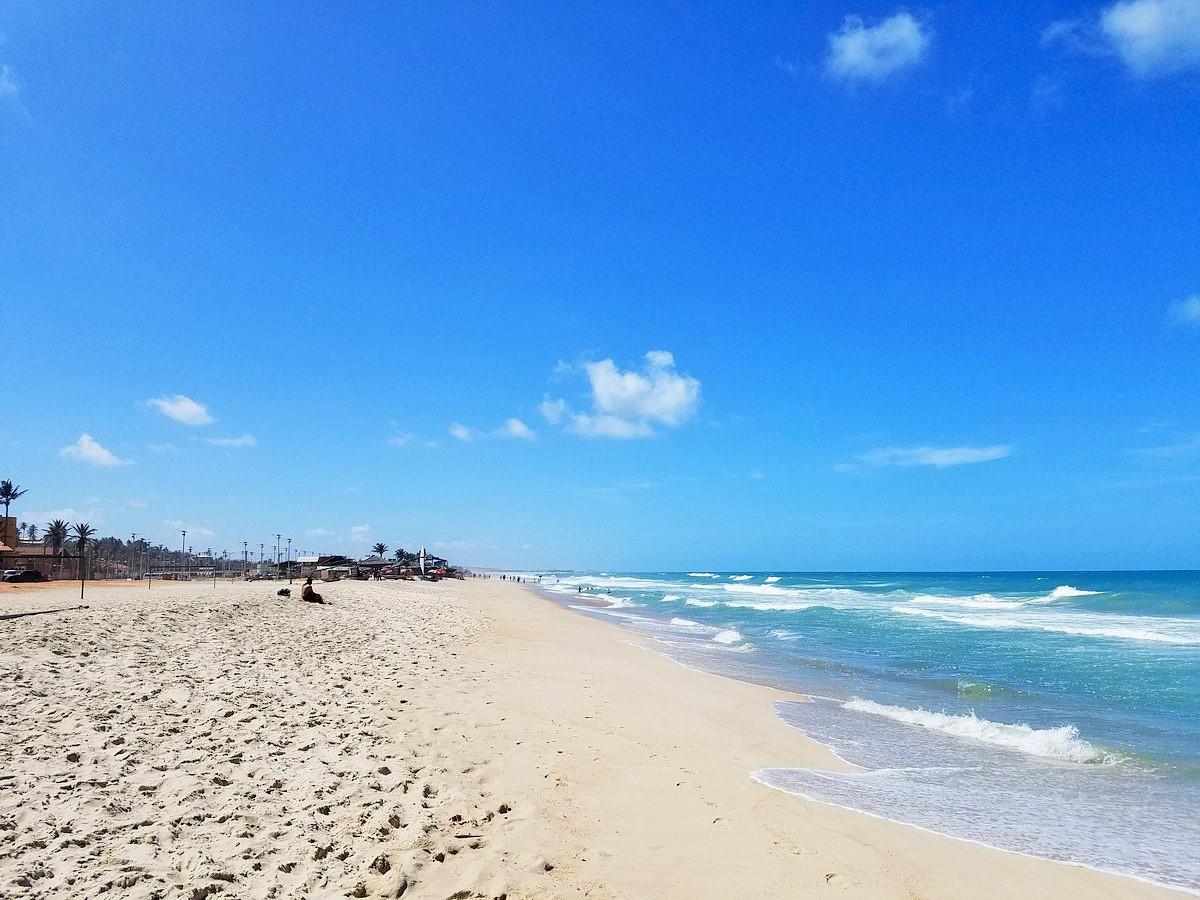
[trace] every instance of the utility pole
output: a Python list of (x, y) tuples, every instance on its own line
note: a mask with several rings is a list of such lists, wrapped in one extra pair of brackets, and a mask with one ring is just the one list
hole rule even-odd
[(245, 578), (247, 574), (248, 562), (248, 542), (243, 541), (243, 564), (242, 577)]
[(289, 537), (287, 541), (288, 548), (287, 549), (288, 582), (290, 585), (292, 582), (291, 555), (291, 547), (292, 539)]
[[(181, 554), (186, 560), (186, 538), (187, 530), (181, 530), (182, 537), (181, 538)], [(189, 565), (188, 577), (190, 581), (190, 567)], [(182, 564), (183, 560), (182, 559), (180, 568), (182, 569)]]
[(137, 533), (131, 533), (129, 560), (129, 566), (127, 572), (127, 579), (133, 579), (134, 564), (135, 544), (137, 537)]

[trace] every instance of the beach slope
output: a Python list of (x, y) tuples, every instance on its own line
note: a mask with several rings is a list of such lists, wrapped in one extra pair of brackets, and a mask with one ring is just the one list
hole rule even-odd
[(1, 613), (62, 610), (0, 622), (0, 894), (16, 897), (530, 897), (668, 898), (830, 896), (886, 897), (1180, 897), (1135, 881), (986, 848), (779, 793), (753, 780), (751, 772), (770, 765), (845, 768), (845, 764), (773, 715), (778, 692), (685, 669), (627, 631), (562, 608), (514, 585), (492, 580), (430, 584), (346, 582), (322, 588), (332, 606), (313, 606), (275, 597), (271, 584), (156, 585), (151, 589), (89, 587), (81, 610), (77, 586), (0, 595)]

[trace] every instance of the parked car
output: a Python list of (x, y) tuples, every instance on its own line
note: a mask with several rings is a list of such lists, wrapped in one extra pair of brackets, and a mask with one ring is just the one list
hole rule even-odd
[(34, 570), (8, 570), (4, 572), (3, 581), (7, 583), (41, 582), (45, 580), (44, 576), (40, 571)]

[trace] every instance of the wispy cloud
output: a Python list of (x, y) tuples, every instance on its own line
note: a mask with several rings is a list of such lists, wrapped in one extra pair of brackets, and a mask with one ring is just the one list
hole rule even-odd
[(549, 424), (556, 425), (561, 422), (567, 413), (567, 405), (565, 400), (561, 399), (551, 399), (547, 394), (539, 405), (539, 411)]
[(306, 536), (319, 538), (326, 537), (333, 537), (333, 532), (324, 528), (313, 528), (315, 529), (310, 529), (305, 532)]
[(371, 530), (369, 524), (351, 525), (350, 532), (351, 538), (355, 540), (366, 540), (370, 535)]
[(497, 436), (505, 438), (524, 440), (532, 440), (536, 438), (536, 433), (520, 419), (514, 417), (506, 420), (497, 432)]
[(168, 520), (164, 520), (162, 524), (177, 530), (186, 530), (188, 535), (194, 539), (215, 536), (215, 531), (205, 526), (194, 524), (189, 524), (183, 520), (179, 519), (172, 519)]
[(1196, 294), (1172, 304), (1168, 310), (1168, 320), (1173, 324), (1200, 327), (1200, 294)]
[(211, 424), (214, 420), (205, 405), (181, 394), (176, 394), (152, 398), (146, 401), (148, 406), (166, 417), (178, 422), (191, 426), (201, 426)]
[(1200, 4), (1194, 0), (1119, 0), (1104, 7), (1092, 18), (1053, 21), (1042, 33), (1043, 46), (1058, 45), (1072, 52), (1118, 57), (1133, 77), (1141, 79), (1164, 77), (1200, 68)]
[(132, 464), (131, 462), (121, 459), (104, 447), (89, 434), (83, 432), (76, 442), (60, 449), (59, 454), (64, 458), (70, 459), (98, 467), (115, 467)]
[(473, 442), (480, 434), (474, 429), (457, 422), (455, 422), (449, 427), (448, 432), (454, 439), (464, 442)]
[(582, 488), (581, 493), (591, 497), (607, 501), (628, 502), (635, 496), (640, 495), (655, 488), (655, 482), (647, 480), (627, 480), (604, 485), (598, 485)]
[(387, 442), (390, 446), (400, 447), (404, 447), (410, 444), (412, 440), (412, 436), (408, 434), (398, 434), (388, 437)]
[[(521, 419), (514, 417), (510, 417), (496, 429), (487, 432), (456, 422), (449, 427), (448, 432), (452, 437), (461, 442), (468, 443), (490, 438), (511, 439), (530, 441), (536, 439), (536, 432)], [(430, 447), (438, 447), (437, 442), (426, 441), (423, 446)]]
[(827, 35), (828, 51), (825, 62), (825, 72), (829, 77), (845, 82), (868, 82), (878, 84), (918, 64), (925, 57), (932, 40), (931, 30), (905, 11), (897, 13), (869, 27), (859, 15), (849, 15), (845, 17), (840, 29)]
[(1168, 461), (1200, 458), (1200, 433), (1183, 436), (1168, 443), (1136, 448), (1131, 451), (1134, 455), (1149, 460)]
[(844, 472), (862, 469), (892, 466), (909, 467), (925, 466), (939, 469), (998, 460), (1011, 455), (1013, 449), (1010, 445), (962, 446), (941, 447), (929, 445), (907, 448), (888, 446), (859, 455), (854, 462), (838, 464), (834, 469)]
[(0, 101), (16, 98), (19, 93), (20, 89), (19, 85), (12, 71), (8, 66), (0, 65)]
[(41, 528), (44, 524), (56, 519), (61, 519), (68, 522), (87, 522), (95, 524), (103, 518), (102, 511), (96, 508), (79, 509), (72, 507), (61, 508), (38, 511), (25, 511), (21, 517), (27, 521), (36, 524)]
[(664, 350), (654, 350), (646, 353), (642, 370), (620, 370), (611, 358), (588, 363), (582, 367), (589, 381), (592, 408), (590, 412), (572, 412), (565, 400), (546, 397), (538, 407), (550, 424), (565, 423), (567, 431), (581, 436), (627, 439), (655, 436), (657, 426), (678, 427), (695, 415), (701, 401), (701, 383), (697, 378), (678, 373), (673, 354)]
[(256, 447), (258, 443), (256, 438), (253, 435), (245, 434), (239, 437), (217, 437), (205, 439), (205, 442), (214, 446), (226, 448), (247, 448)]

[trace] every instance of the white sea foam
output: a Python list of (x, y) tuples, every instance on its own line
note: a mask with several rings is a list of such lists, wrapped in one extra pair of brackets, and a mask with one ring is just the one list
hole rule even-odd
[(742, 635), (737, 631), (732, 629), (726, 629), (717, 632), (711, 639), (715, 643), (730, 645), (741, 642), (743, 639)]
[(693, 573), (688, 573), (689, 577), (700, 578), (715, 578), (719, 577), (716, 573), (702, 572), (691, 572)]
[(1030, 755), (1080, 763), (1101, 762), (1106, 758), (1104, 752), (1080, 737), (1078, 730), (1073, 724), (1053, 728), (1037, 729), (1025, 724), (1003, 724), (979, 718), (974, 715), (950, 715), (926, 710), (886, 705), (863, 699), (855, 698), (843, 704), (844, 709), (878, 716), (962, 738), (966, 738), (1019, 751)]
[(696, 598), (688, 598), (684, 601), (685, 604), (697, 607), (712, 607), (718, 605), (716, 601), (704, 600)]
[(780, 580), (780, 576), (769, 576), (764, 579), (764, 584), (771, 584), (776, 582)]
[(708, 627), (698, 623), (684, 618), (677, 617), (670, 619), (670, 624), (674, 626)]
[(1083, 590), (1067, 585), (1063, 585), (1055, 588), (1045, 596), (1025, 597), (998, 597), (987, 593), (964, 596), (947, 596), (920, 594), (913, 597), (911, 602), (924, 605), (934, 605), (955, 606), (972, 609), (984, 609), (1009, 610), (1031, 605), (1043, 605), (1070, 598), (1095, 595), (1103, 592)]
[(1057, 600), (1075, 597), (1096, 595), (1103, 592), (1078, 589), (1068, 585), (1063, 585), (1053, 589), (1047, 597), (1031, 602), (1052, 602)]
[(1032, 630), (1120, 640), (1151, 642), (1178, 645), (1200, 645), (1200, 626), (1194, 620), (1174, 619), (1164, 617), (1100, 616), (1083, 614), (1051, 616), (1032, 613), (1024, 617), (957, 614), (904, 605), (891, 607), (893, 612), (934, 619), (970, 627), (1005, 629)]
[(940, 596), (920, 594), (913, 597), (910, 602), (915, 604), (926, 605), (953, 606), (971, 609), (987, 609), (1010, 610), (1021, 607), (1026, 602), (1018, 599), (1002, 599), (989, 594), (982, 594), (966, 596)]
[(782, 640), (790, 640), (802, 637), (799, 633), (783, 629), (776, 629), (769, 632), (769, 636)]
[(683, 599), (680, 595), (672, 594), (665, 594), (662, 598), (662, 602), (676, 602)]
[(753, 575), (744, 574), (742, 575), (738, 575), (730, 576), (731, 581), (739, 582), (749, 580), (753, 578)]
[(812, 608), (818, 604), (807, 603), (796, 600), (781, 599), (776, 601), (736, 600), (722, 600), (721, 605), (732, 608), (740, 608), (753, 609), (761, 611), (798, 611)]

